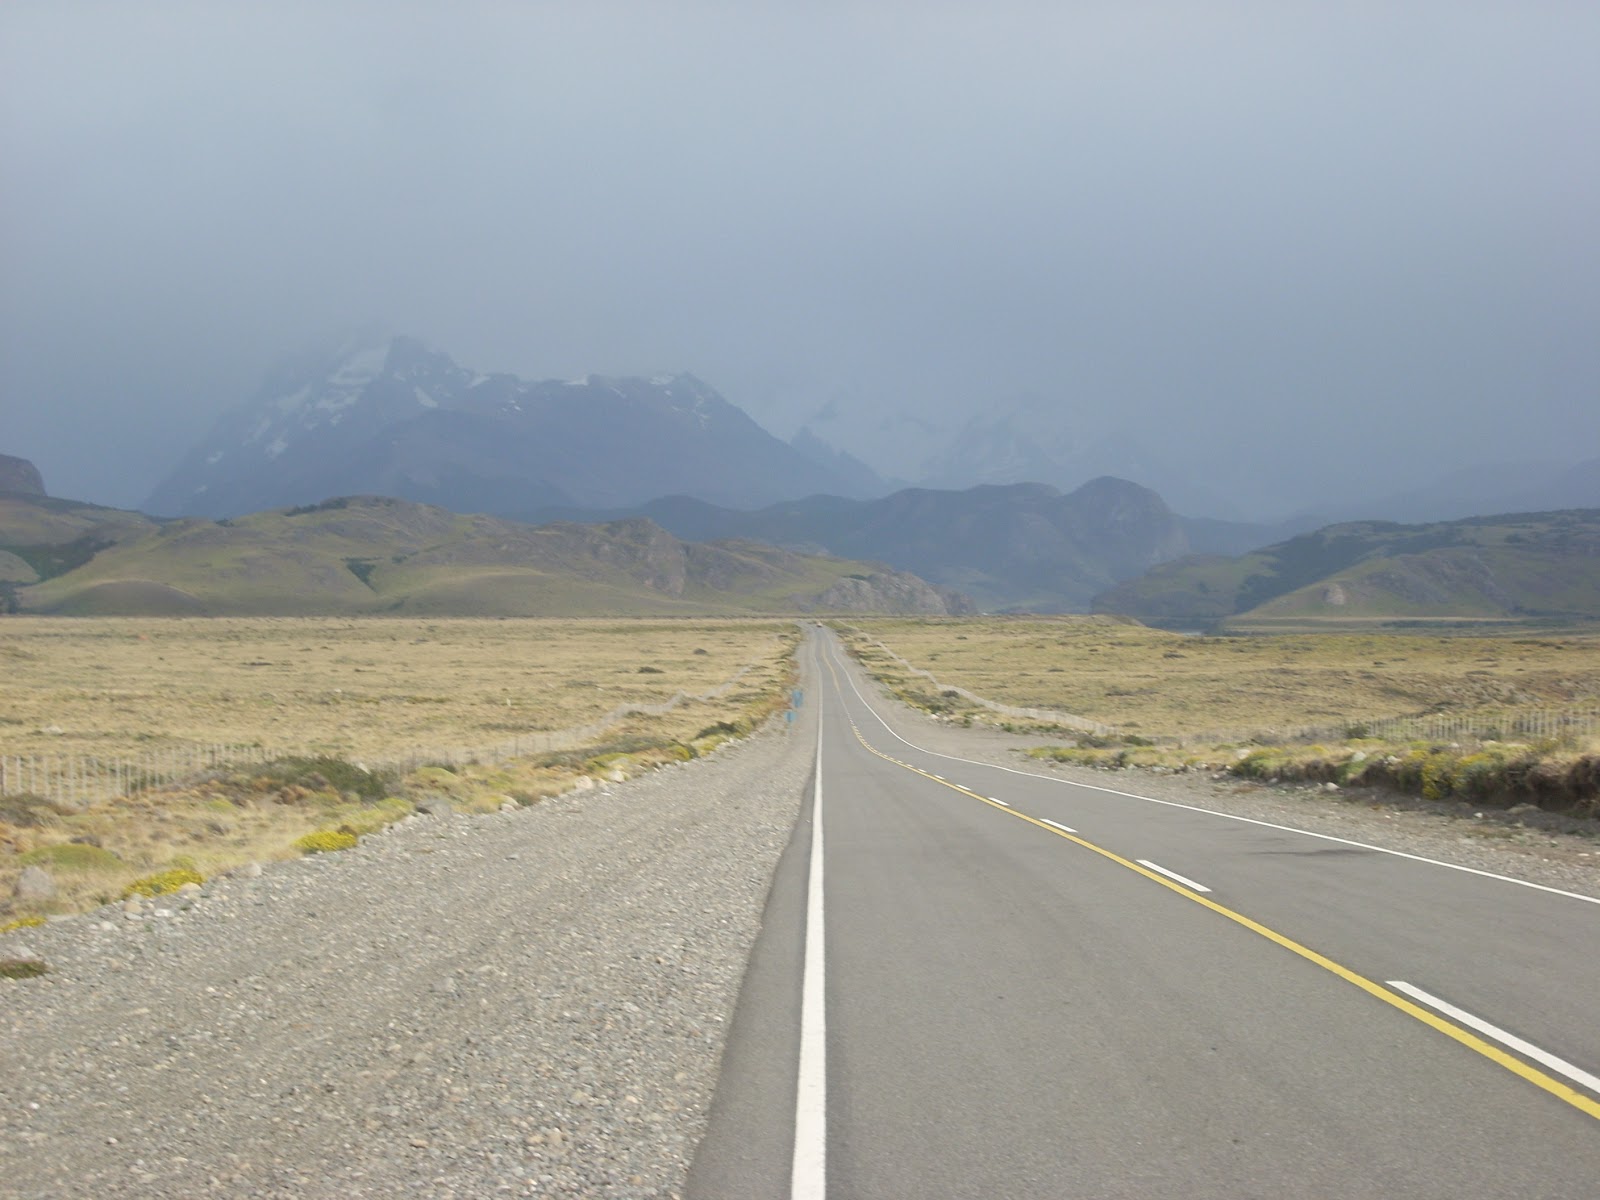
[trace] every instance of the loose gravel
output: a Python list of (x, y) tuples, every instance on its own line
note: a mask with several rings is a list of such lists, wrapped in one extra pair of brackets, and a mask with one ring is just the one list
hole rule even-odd
[(794, 827), (811, 762), (803, 721), (792, 731), (778, 725), (709, 759), (498, 815), (417, 816), (345, 853), (319, 855), (207, 883), (196, 895), (110, 909), (0, 936), (0, 957), (41, 957), (51, 969), (37, 980), (0, 980), (0, 1196), (42, 1197), (678, 1196), (704, 1125), (722, 1045), (777, 860)]

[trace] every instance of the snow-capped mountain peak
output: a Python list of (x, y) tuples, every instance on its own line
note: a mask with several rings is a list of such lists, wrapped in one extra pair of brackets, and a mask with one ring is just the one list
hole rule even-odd
[(512, 375), (474, 373), (410, 337), (347, 342), (279, 366), (253, 398), (227, 414), (146, 503), (156, 513), (226, 516), (259, 509), (316, 502), (335, 495), (369, 492), (474, 510), (513, 514), (555, 504), (618, 506), (677, 492), (742, 507), (824, 491), (860, 490), (768, 433), (704, 382), (689, 374), (527, 381)]

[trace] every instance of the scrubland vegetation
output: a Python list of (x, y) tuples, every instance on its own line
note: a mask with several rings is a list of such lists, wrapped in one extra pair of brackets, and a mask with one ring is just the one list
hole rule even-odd
[[(155, 742), (252, 742), (272, 748), (269, 761), (210, 771), (184, 785), (76, 806), (35, 794), (0, 795), (0, 924), (115, 901), (127, 895), (157, 895), (251, 862), (339, 850), (427, 805), (488, 812), (695, 757), (753, 729), (786, 704), (796, 627), (777, 621), (356, 620), (302, 619), (89, 619), (13, 618), (0, 625), (0, 754), (128, 753)], [(686, 699), (659, 715), (626, 715), (593, 737), (521, 756), (473, 755), (473, 746), (502, 745), (514, 735), (587, 726), (624, 704), (661, 706), (679, 692), (692, 696), (721, 691), (707, 699)], [(16, 883), (30, 865), (49, 874), (53, 896), (14, 898)], [(432, 747), (449, 747), (450, 759), (401, 767)]]
[[(1600, 710), (1600, 637), (1508, 634), (1494, 637), (1355, 634), (1191, 638), (1104, 617), (947, 619), (838, 622), (854, 654), (899, 696), (947, 719), (992, 724), (1052, 739), (1034, 752), (1041, 758), (1110, 767), (1223, 770), (1251, 778), (1390, 787), (1430, 799), (1459, 798), (1486, 805), (1530, 805), (1600, 816), (1600, 745), (1593, 720), (1531, 738), (1513, 732), (1522, 713), (1571, 714)], [(1457, 716), (1478, 735), (1428, 739), (1371, 736), (1385, 719)], [(993, 712), (958, 694), (955, 687), (1006, 705), (1062, 712), (1101, 723), (1108, 731), (1091, 735)], [(937, 684), (906, 670), (894, 655), (937, 676)]]

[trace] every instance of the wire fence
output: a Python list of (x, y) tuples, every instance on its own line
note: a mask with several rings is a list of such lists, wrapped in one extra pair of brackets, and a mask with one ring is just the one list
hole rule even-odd
[(1600, 710), (1523, 709), (1480, 713), (1442, 714), (1349, 721), (1339, 731), (1342, 736), (1352, 737), (1365, 736), (1390, 740), (1483, 741), (1564, 740), (1600, 736)]
[(185, 743), (156, 747), (127, 756), (99, 756), (76, 754), (0, 755), (0, 795), (31, 794), (73, 807), (175, 783), (226, 767), (266, 762), (277, 754), (258, 744), (207, 744)]
[[(288, 756), (315, 757), (326, 751), (231, 743), (175, 743), (121, 756), (69, 754), (0, 755), (0, 796), (30, 794), (73, 808), (151, 790), (199, 782), (214, 772), (264, 763)], [(607, 730), (631, 716), (661, 716), (686, 703), (714, 700), (728, 694), (757, 664), (751, 662), (719, 685), (697, 695), (679, 691), (664, 702), (623, 704), (591, 722), (563, 729), (531, 731), (490, 745), (458, 745), (415, 749), (395, 758), (362, 761), (366, 767), (412, 770), (429, 763), (455, 767), (471, 763), (499, 763), (530, 755), (580, 747), (596, 740)]]

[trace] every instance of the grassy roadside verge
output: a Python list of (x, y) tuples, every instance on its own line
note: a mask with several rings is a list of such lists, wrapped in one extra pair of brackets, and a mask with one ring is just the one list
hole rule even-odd
[(589, 744), (497, 761), (437, 762), (402, 771), (335, 755), (288, 756), (266, 763), (216, 770), (181, 787), (154, 789), (75, 808), (29, 794), (0, 796), (0, 930), (135, 897), (161, 895), (250, 865), (346, 848), (421, 809), (484, 813), (524, 807), (573, 790), (584, 790), (713, 753), (726, 742), (746, 737), (785, 707), (796, 676), (797, 629), (781, 632), (768, 659), (721, 696), (685, 702), (664, 715), (630, 715)]
[[(985, 724), (1045, 741), (1029, 753), (1041, 760), (1112, 769), (1224, 773), (1251, 780), (1384, 789), (1424, 799), (1506, 809), (1524, 806), (1585, 818), (1600, 817), (1600, 739), (1590, 736), (1424, 740), (1372, 738), (1354, 721), (1342, 737), (1297, 737), (1282, 727), (1330, 723), (1342, 713), (1470, 712), (1487, 702), (1572, 703), (1600, 692), (1600, 646), (1591, 639), (1443, 638), (1349, 636), (1231, 639), (1191, 638), (1089, 618), (837, 622), (835, 626), (856, 659), (896, 697), (943, 720), (964, 725)], [(1108, 724), (1094, 733), (991, 710), (972, 697), (1051, 709)], [(937, 674), (938, 683), (909, 671), (901, 659)]]

